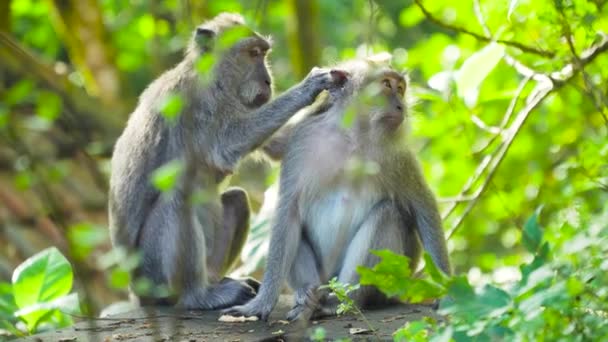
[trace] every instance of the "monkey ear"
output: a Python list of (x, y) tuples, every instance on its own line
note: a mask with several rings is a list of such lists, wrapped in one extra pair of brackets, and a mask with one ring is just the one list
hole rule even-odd
[(216, 36), (216, 32), (209, 28), (203, 27), (197, 27), (194, 36), (194, 41), (197, 47), (201, 51), (208, 51), (212, 49), (214, 41)]

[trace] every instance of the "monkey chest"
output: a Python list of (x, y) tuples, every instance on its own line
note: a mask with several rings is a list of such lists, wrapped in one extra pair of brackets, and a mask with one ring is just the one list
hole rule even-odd
[(306, 212), (305, 219), (306, 236), (310, 239), (312, 247), (319, 258), (327, 277), (339, 271), (343, 257), (348, 247), (375, 204), (382, 199), (382, 194), (363, 189), (356, 190), (346, 187), (331, 190), (314, 200)]

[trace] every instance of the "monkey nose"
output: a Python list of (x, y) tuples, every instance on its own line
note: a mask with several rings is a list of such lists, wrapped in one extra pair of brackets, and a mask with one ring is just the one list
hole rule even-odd
[(271, 85), (271, 81), (268, 79), (266, 79), (265, 82), (266, 85), (270, 86)]

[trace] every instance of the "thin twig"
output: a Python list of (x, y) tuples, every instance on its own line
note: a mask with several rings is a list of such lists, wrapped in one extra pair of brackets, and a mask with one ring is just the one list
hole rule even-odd
[(492, 179), (507, 153), (515, 138), (519, 133), (525, 122), (533, 110), (554, 90), (550, 87), (545, 87), (547, 88), (540, 89), (537, 94), (531, 101), (527, 103), (526, 107), (521, 110), (508, 130), (510, 134), (506, 140), (501, 145), (496, 154), (491, 157), (491, 161), (489, 164), (489, 170), (488, 174), (478, 189), (475, 194), (475, 198), (468, 202), (463, 212), (454, 222), (447, 236), (448, 239), (455, 233), (462, 222), (478, 201)]
[(78, 319), (88, 319), (98, 321), (118, 321), (139, 320), (154, 319), (163, 318), (188, 319), (205, 319), (205, 317), (203, 316), (188, 315), (160, 314), (151, 316), (129, 317), (96, 317), (94, 318), (83, 315), (76, 314), (60, 310), (62, 313)]
[(490, 133), (496, 135), (500, 134), (501, 130), (498, 127), (489, 125), (476, 115), (471, 115), (471, 119), (474, 124), (481, 129)]
[(573, 63), (577, 65), (581, 72), (585, 87), (584, 93), (586, 94), (591, 98), (593, 103), (597, 110), (603, 118), (606, 124), (608, 125), (608, 118), (604, 111), (607, 106), (608, 108), (608, 100), (603, 95), (602, 91), (596, 92), (595, 90), (595, 86), (586, 72), (580, 58), (577, 53), (574, 45), (571, 28), (566, 18), (563, 7), (556, 6), (556, 8), (560, 13), (562, 25), (568, 46), (573, 58)]
[(552, 51), (531, 47), (515, 41), (501, 39), (497, 39), (471, 31), (463, 27), (447, 23), (437, 18), (424, 7), (421, 0), (414, 0), (416, 4), (420, 9), (428, 20), (443, 28), (460, 33), (469, 35), (481, 41), (488, 42), (494, 41), (501, 44), (513, 47), (525, 52), (538, 55), (549, 58), (553, 58), (556, 54)]
[(498, 133), (489, 139), (482, 147), (478, 149), (475, 153), (479, 153), (485, 151), (488, 147), (492, 145), (497, 138), (502, 135), (503, 132), (510, 120), (515, 111), (515, 109), (523, 91), (528, 82), (531, 80), (531, 77), (526, 77), (521, 81), (516, 90), (515, 96), (511, 99), (510, 103), (498, 129)]
[[(537, 85), (527, 98), (526, 105), (516, 116), (515, 120), (506, 131), (506, 138), (499, 146), (495, 154), (486, 157), (466, 183), (458, 196), (466, 196), (469, 192), (476, 181), (488, 170), (489, 170), (485, 180), (478, 188), (473, 195), (473, 199), (468, 202), (463, 212), (454, 222), (448, 234), (448, 239), (455, 233), (465, 218), (475, 205), (488, 186), (509, 149), (520, 130), (532, 111), (541, 104), (543, 100), (553, 92), (559, 89), (574, 77), (586, 65), (592, 62), (600, 54), (608, 50), (608, 36), (603, 35), (601, 41), (583, 52), (581, 55), (580, 62), (575, 65), (572, 63), (566, 65), (560, 70), (542, 78), (542, 81), (537, 81)], [(459, 202), (453, 202), (444, 213), (442, 216), (443, 220), (453, 213)], [(528, 73), (527, 76), (534, 79), (534, 73)]]

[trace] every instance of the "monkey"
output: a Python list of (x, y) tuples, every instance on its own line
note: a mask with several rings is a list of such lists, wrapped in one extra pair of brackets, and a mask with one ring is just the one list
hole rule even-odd
[[(370, 250), (387, 249), (410, 258), (410, 269), (416, 270), (423, 247), (431, 254), (434, 263), (446, 274), (452, 274), (442, 224), (435, 197), (426, 182), (416, 156), (407, 143), (409, 116), (406, 98), (407, 79), (393, 69), (376, 61), (364, 59), (348, 61), (336, 67), (348, 74), (346, 83), (341, 87), (329, 90), (331, 100), (327, 105), (310, 114), (293, 128), (284, 151), (279, 184), (279, 200), (272, 228), (266, 267), (261, 286), (255, 298), (246, 304), (225, 309), (223, 313), (239, 316), (257, 316), (266, 320), (276, 304), (283, 281), (286, 279), (294, 293), (295, 305), (287, 315), (288, 320), (307, 320), (316, 315), (336, 314), (337, 300), (318, 288), (335, 276), (340, 282), (354, 284), (360, 282), (356, 269), (358, 265), (373, 267), (379, 260)], [(396, 300), (387, 297), (374, 287), (362, 286), (350, 294), (356, 305), (363, 308), (388, 304)], [(356, 115), (351, 126), (344, 125), (344, 119), (350, 112)], [(369, 170), (359, 173), (352, 165), (367, 165)]]
[[(240, 253), (249, 229), (249, 204), (246, 192), (239, 188), (232, 188), (219, 195), (219, 183), (234, 170), (240, 159), (259, 147), (297, 111), (313, 102), (319, 93), (343, 82), (346, 78), (338, 71), (315, 68), (300, 82), (272, 101), (272, 79), (266, 58), (271, 48), (271, 40), (247, 28), (242, 17), (238, 14), (222, 13), (196, 27), (186, 49), (183, 60), (152, 82), (143, 92), (114, 148), (111, 164), (109, 199), (109, 226), (113, 247), (137, 251), (142, 260), (134, 272), (136, 277), (147, 279), (157, 288), (169, 288), (169, 294), (160, 298), (149, 294), (135, 293), (131, 284), (130, 297), (140, 304), (173, 304), (186, 309), (214, 310), (244, 303), (255, 295), (255, 283), (223, 277)], [(183, 171), (180, 180), (185, 180), (205, 197), (205, 202), (192, 206), (191, 215), (183, 215), (179, 208), (191, 208), (184, 195), (192, 189), (179, 181), (170, 193), (162, 193), (151, 184), (150, 177), (157, 168), (173, 161), (186, 162), (186, 170), (195, 170), (190, 173)], [(173, 93), (179, 95), (183, 102), (182, 113), (173, 123), (161, 114), (162, 100)], [(198, 63), (207, 56), (214, 56), (210, 71), (201, 76), (197, 69)], [(221, 39), (227, 37), (235, 29), (245, 29), (246, 33), (220, 49)]]

